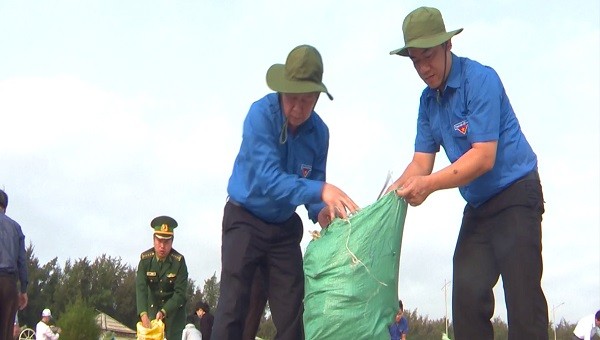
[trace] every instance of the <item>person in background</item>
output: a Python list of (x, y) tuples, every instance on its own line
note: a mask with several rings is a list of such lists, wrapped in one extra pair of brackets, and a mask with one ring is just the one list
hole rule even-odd
[[(453, 261), (452, 313), (454, 333), (457, 340), (490, 340), (494, 338), (491, 318), (494, 313), (494, 299), (493, 288), (502, 275), (509, 324), (508, 339), (548, 339), (548, 305), (540, 283), (543, 270), (541, 226), (544, 203), (538, 168), (538, 158), (524, 135), (499, 76), (492, 68), (452, 53), (452, 37), (462, 32), (463, 28), (447, 32), (440, 10), (429, 7), (421, 7), (408, 14), (403, 23), (404, 47), (391, 51), (390, 54), (408, 57), (418, 74), (427, 86), (422, 92), (417, 119), (417, 131), (413, 158), (402, 174), (387, 191), (394, 190), (412, 206), (419, 206), (434, 191), (458, 187), (466, 203)], [(435, 157), (442, 145), (451, 164), (433, 173)]]
[(600, 338), (600, 309), (594, 314), (588, 315), (579, 320), (573, 332), (574, 336), (574, 339), (587, 340), (593, 339), (595, 336)]
[(185, 309), (188, 278), (188, 272), (184, 256), (172, 248), (174, 231), (178, 224), (174, 219), (168, 216), (160, 216), (153, 219), (150, 224), (153, 231), (153, 242), (154, 246), (141, 254), (136, 276), (136, 300), (138, 314), (144, 327), (151, 328), (151, 318), (164, 321), (165, 327), (165, 335), (167, 339), (172, 340), (180, 337), (186, 322), (186, 313)]
[(55, 332), (50, 325), (50, 321), (52, 317), (51, 310), (47, 308), (43, 310), (41, 315), (42, 317), (36, 326), (35, 337), (36, 335), (36, 340), (55, 340), (59, 339), (60, 328), (57, 328), (57, 331)]
[(199, 330), (196, 328), (195, 323), (197, 316), (194, 314), (190, 314), (189, 316), (188, 314), (186, 321), (186, 325), (183, 330), (181, 340), (202, 340), (202, 336)]
[(211, 338), (214, 321), (214, 316), (210, 312), (210, 306), (205, 302), (201, 301), (197, 303), (195, 310), (196, 319), (195, 324), (197, 329), (199, 329), (202, 335), (202, 340), (210, 340)]
[(8, 204), (8, 196), (4, 190), (0, 190), (0, 339), (9, 339), (13, 336), (15, 316), (18, 310), (22, 310), (27, 306), (28, 300), (27, 290), (28, 284), (28, 279), (27, 264), (25, 246), (25, 237), (19, 224), (6, 215), (6, 211)]
[(390, 340), (406, 340), (406, 336), (408, 332), (408, 323), (407, 319), (403, 315), (404, 311), (403, 308), (403, 304), (401, 300), (399, 300), (399, 308), (395, 316), (395, 321), (389, 326)]
[(299, 205), (305, 205), (310, 219), (325, 228), (336, 217), (346, 218), (349, 212), (357, 211), (358, 207), (340, 188), (326, 182), (326, 165), (329, 142), (329, 129), (314, 109), (321, 92), (332, 98), (322, 81), (323, 65), (321, 55), (313, 46), (299, 45), (289, 53), (285, 64), (273, 64), (266, 73), (267, 85), (274, 91), (252, 104), (244, 122), (241, 147), (234, 163), (227, 190), (229, 197), (224, 209), (222, 228), (222, 266), (219, 301), (215, 315), (214, 338), (220, 340), (242, 340), (248, 309), (251, 288), (257, 266), (264, 261), (267, 265), (264, 272), (268, 298), (278, 339), (303, 339), (302, 317), (303, 313), (304, 281), (302, 255), (300, 247), (303, 231), (302, 221), (295, 211)]

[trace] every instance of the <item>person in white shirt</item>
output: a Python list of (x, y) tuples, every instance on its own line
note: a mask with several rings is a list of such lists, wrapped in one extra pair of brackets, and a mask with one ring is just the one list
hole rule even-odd
[(199, 330), (196, 328), (194, 323), (195, 319), (195, 314), (190, 314), (192, 315), (188, 315), (186, 321), (186, 325), (182, 333), (182, 340), (202, 340), (202, 336)]
[(595, 335), (600, 337), (600, 309), (595, 314), (589, 315), (580, 319), (575, 328), (573, 332), (576, 339), (591, 340)]
[[(36, 327), (35, 335), (37, 340), (55, 340), (59, 339), (59, 334), (54, 332), (53, 331), (48, 323), (52, 317), (50, 309), (44, 309), (42, 312), (42, 319), (38, 323)], [(60, 333), (60, 328), (59, 331)]]

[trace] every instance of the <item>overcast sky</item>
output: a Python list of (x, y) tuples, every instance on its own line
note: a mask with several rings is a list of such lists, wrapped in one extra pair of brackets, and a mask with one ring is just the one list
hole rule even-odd
[[(312, 44), (322, 53), (325, 68), (324, 81), (336, 100), (330, 102), (323, 97), (316, 109), (331, 130), (327, 180), (343, 189), (362, 207), (374, 202), (389, 170), (396, 179), (412, 158), (419, 96), (424, 87), (408, 59), (387, 54), (403, 45), (402, 20), (412, 10), (424, 4), (441, 9), (448, 31), (462, 27), (465, 31), (453, 39), (453, 52), (493, 67), (499, 73), (523, 130), (538, 156), (546, 207), (543, 224), (544, 286), (551, 316), (572, 322), (600, 308), (600, 118), (600, 10), (598, 1), (429, 1), (219, 1), (56, 1), (0, 1), (0, 185), (11, 196), (7, 214), (19, 222), (42, 264), (58, 256), (61, 267), (67, 259), (94, 258), (106, 253), (136, 266), (141, 252), (153, 244), (149, 220), (165, 213), (179, 222), (173, 247), (185, 255), (191, 278), (201, 285), (215, 272), (220, 275), (221, 222), (228, 178), (240, 144), (243, 120), (251, 103), (270, 92), (265, 81), (266, 70), (274, 63), (283, 63), (290, 49), (301, 44)], [(443, 283), (452, 278), (452, 257), (464, 204), (456, 188), (432, 194), (422, 206), (408, 209), (401, 256), (399, 294), (407, 308), (436, 319), (445, 316)], [(298, 211), (305, 223), (304, 250), (309, 241), (308, 231), (316, 229), (301, 206)], [(496, 288), (496, 315), (507, 320), (502, 292)], [(436, 170), (449, 164), (443, 151), (437, 157)]]

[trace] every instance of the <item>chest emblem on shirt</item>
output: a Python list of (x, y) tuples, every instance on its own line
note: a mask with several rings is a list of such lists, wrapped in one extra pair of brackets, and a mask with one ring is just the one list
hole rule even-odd
[(468, 127), (468, 122), (465, 120), (461, 121), (461, 122), (454, 124), (454, 130), (458, 131), (462, 134), (464, 135), (467, 133)]
[(307, 178), (310, 174), (311, 173), (312, 167), (311, 165), (301, 164), (301, 173), (303, 178)]

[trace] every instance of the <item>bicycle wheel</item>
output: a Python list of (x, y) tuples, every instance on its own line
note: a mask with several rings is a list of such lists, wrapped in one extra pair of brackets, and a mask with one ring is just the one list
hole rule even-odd
[(30, 340), (35, 339), (35, 332), (32, 330), (34, 329), (26, 328), (24, 329), (23, 329), (19, 335), (19, 340)]

